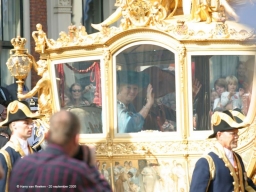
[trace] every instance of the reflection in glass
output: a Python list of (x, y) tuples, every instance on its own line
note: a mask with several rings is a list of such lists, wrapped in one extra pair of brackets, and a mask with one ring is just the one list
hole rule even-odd
[(174, 54), (167, 49), (154, 45), (139, 45), (128, 48), (116, 56), (117, 68), (116, 76), (117, 94), (117, 133), (131, 133), (149, 130), (161, 131), (165, 132), (176, 131), (176, 108), (175, 85), (175, 73)]
[(102, 97), (101, 90), (100, 67), (100, 61), (84, 61), (82, 62), (78, 62), (59, 64), (56, 65), (57, 86), (59, 95), (59, 99), (61, 108), (65, 109), (74, 113), (79, 117), (81, 125), (81, 133), (87, 133), (85, 134), (96, 133), (102, 133)]
[(214, 111), (233, 110), (241, 111), (245, 115), (247, 115), (250, 102), (250, 97), (252, 90), (252, 84), (254, 68), (254, 56), (223, 55), (218, 55), (214, 56), (192, 56), (192, 82), (196, 82), (198, 84), (193, 83), (192, 87), (193, 93), (193, 124), (194, 130), (206, 130), (211, 129), (210, 122), (211, 116)]

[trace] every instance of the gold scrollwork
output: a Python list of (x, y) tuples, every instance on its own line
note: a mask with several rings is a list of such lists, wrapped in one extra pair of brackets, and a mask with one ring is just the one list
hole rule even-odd
[(184, 90), (184, 69), (186, 54), (186, 49), (184, 45), (179, 47), (178, 47), (179, 63), (180, 67), (180, 71), (181, 87), (181, 92), (185, 91)]
[(109, 71), (109, 66), (111, 55), (111, 53), (109, 49), (105, 49), (103, 55), (105, 67), (105, 76), (106, 80), (105, 78), (106, 84), (105, 83), (106, 89), (106, 94), (108, 94), (108, 81), (109, 83), (108, 79)]

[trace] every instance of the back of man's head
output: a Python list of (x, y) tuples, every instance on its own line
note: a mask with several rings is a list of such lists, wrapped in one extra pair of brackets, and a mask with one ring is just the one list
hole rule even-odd
[(78, 117), (74, 114), (70, 112), (63, 110), (56, 113), (51, 117), (50, 122), (50, 127), (49, 132), (47, 138), (46, 138), (49, 143), (52, 143), (57, 144), (63, 146), (67, 144), (72, 140), (74, 140), (74, 139), (80, 131), (80, 123)]

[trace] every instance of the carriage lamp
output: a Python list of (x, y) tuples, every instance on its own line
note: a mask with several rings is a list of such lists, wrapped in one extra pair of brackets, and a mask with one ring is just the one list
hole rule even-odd
[(14, 49), (10, 50), (10, 58), (8, 59), (6, 64), (12, 76), (14, 76), (16, 80), (17, 79), (16, 83), (18, 84), (18, 93), (22, 94), (24, 81), (26, 78), (31, 69), (32, 65), (32, 61), (30, 57), (29, 56), (28, 51), (29, 50), (25, 49), (26, 39), (19, 36), (16, 37), (18, 38), (15, 38), (11, 39), (11, 43), (14, 47)]

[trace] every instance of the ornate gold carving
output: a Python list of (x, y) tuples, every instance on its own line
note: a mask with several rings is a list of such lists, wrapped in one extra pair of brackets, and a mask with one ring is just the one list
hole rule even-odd
[(158, 24), (162, 24), (163, 20), (171, 18), (174, 14), (178, 6), (178, 0), (175, 0), (173, 9), (170, 11), (172, 7), (170, 1), (166, 0), (131, 0), (127, 1), (117, 1), (115, 6), (119, 6), (113, 14), (109, 16), (106, 20), (99, 24), (92, 24), (92, 27), (102, 32), (103, 26), (110, 25), (118, 20), (122, 15), (121, 23), (120, 27), (124, 30), (130, 29), (132, 28), (141, 27), (154, 26)]
[(201, 154), (213, 147), (216, 141), (214, 139), (210, 140), (187, 141), (183, 140), (177, 141), (168, 141), (146, 142), (126, 142), (122, 141), (118, 142), (114, 142), (109, 136), (105, 142), (89, 143), (80, 143), (83, 144), (89, 144), (95, 146), (97, 155), (100, 156), (115, 157), (125, 155), (134, 156), (132, 157), (139, 156), (156, 156), (154, 155), (168, 156), (172, 154), (181, 155), (185, 157), (192, 153), (197, 154)]
[(19, 37), (21, 36), (17, 36), (17, 38), (15, 38), (11, 39), (11, 44), (13, 45), (14, 49), (20, 53), (24, 51), (25, 50), (27, 49), (25, 49), (26, 39), (24, 38)]
[(128, 142), (123, 142), (113, 143), (113, 151), (114, 155), (162, 155), (166, 155), (175, 153), (179, 154), (182, 150), (182, 154), (183, 153), (187, 151), (187, 144), (186, 144), (181, 141), (170, 141), (168, 142), (132, 142), (134, 143)]
[(33, 31), (32, 33), (32, 37), (34, 38), (36, 45), (35, 50), (40, 52), (43, 53), (44, 53), (45, 49), (50, 48), (52, 47), (51, 42), (53, 40), (48, 40), (45, 32), (43, 31), (42, 26), (39, 22), (36, 26), (37, 30), (38, 31)]
[(29, 50), (25, 49), (26, 39), (19, 36), (16, 37), (18, 38), (13, 38), (11, 41), (11, 42), (14, 47), (10, 52), (11, 55), (6, 64), (12, 76), (13, 76), (17, 79), (16, 83), (18, 84), (18, 93), (21, 93), (23, 89), (23, 80), (26, 79), (27, 76), (31, 69), (32, 63), (32, 62), (29, 56), (28, 55), (28, 51)]
[[(246, 129), (242, 129), (240, 134), (239, 135), (239, 146), (241, 147), (247, 145), (247, 144), (253, 142), (251, 141), (255, 140), (256, 132), (256, 118), (253, 123), (247, 128)], [(256, 158), (256, 154), (255, 152), (255, 156)], [(256, 142), (255, 145), (256, 147)]]
[(37, 63), (31, 54), (30, 57), (33, 62), (33, 66), (35, 70), (42, 78), (38, 81), (36, 85), (32, 90), (25, 94), (18, 93), (18, 97), (19, 99), (23, 99), (30, 98), (35, 95), (38, 94), (38, 99), (39, 113), (46, 116), (46, 118), (49, 118), (52, 113), (52, 101), (51, 84), (51, 80), (49, 76), (48, 66), (47, 64), (47, 60), (39, 60)]
[(187, 34), (188, 30), (188, 28), (186, 24), (185, 26), (185, 21), (181, 20), (177, 20), (177, 22), (176, 31), (178, 35), (183, 35)]
[(111, 53), (109, 49), (105, 49), (103, 54), (105, 67), (105, 75), (106, 85), (105, 83), (106, 90), (106, 94), (108, 94), (108, 88), (109, 80), (108, 82), (109, 69), (109, 65), (110, 61)]
[(184, 69), (186, 54), (186, 49), (184, 45), (178, 48), (179, 61), (180, 69), (181, 88), (181, 92), (185, 91), (184, 90)]
[(228, 29), (228, 25), (223, 23), (216, 23), (216, 25), (215, 30), (212, 31), (213, 37), (215, 38), (219, 37), (222, 38), (228, 38), (229, 36)]
[[(155, 18), (154, 25), (143, 26), (149, 29), (154, 29), (162, 31), (167, 33), (171, 36), (178, 40), (197, 41), (221, 40), (240, 40), (255, 39), (254, 31), (244, 27), (243, 25), (238, 25), (233, 22), (225, 22), (227, 23), (218, 22), (209, 24), (199, 23), (194, 23), (190, 22), (184, 17), (182, 18), (169, 20), (165, 19), (158, 22)], [(106, 24), (101, 24), (100, 28), (101, 32), (92, 34), (87, 34), (85, 27), (81, 25), (77, 27), (73, 25), (69, 26), (69, 30), (68, 34), (63, 31), (59, 33), (59, 38), (55, 41), (52, 39), (47, 39), (46, 35), (43, 31), (40, 25), (39, 26), (38, 31), (33, 32), (32, 36), (33, 36), (36, 42), (36, 51), (43, 53), (48, 49), (57, 49), (65, 47), (78, 46), (86, 46), (99, 44), (103, 44), (107, 41), (112, 37), (123, 32), (124, 31), (135, 28), (134, 25), (129, 24), (132, 22), (131, 18), (126, 18), (124, 17), (119, 28), (115, 27), (110, 27)], [(140, 22), (135, 19), (134, 23)], [(236, 25), (234, 29), (234, 25)]]
[(110, 134), (108, 134), (108, 136), (106, 140), (106, 144), (107, 154), (108, 157), (112, 157), (113, 155), (113, 141), (111, 137), (110, 138)]
[(191, 19), (197, 22), (204, 21), (206, 21), (206, 23), (217, 22), (225, 22), (227, 18), (225, 12), (229, 14), (231, 16), (236, 20), (238, 21), (239, 18), (233, 9), (226, 0), (221, 0), (223, 1), (218, 0), (210, 1), (202, 0), (198, 0), (200, 1), (193, 0), (192, 2)]

